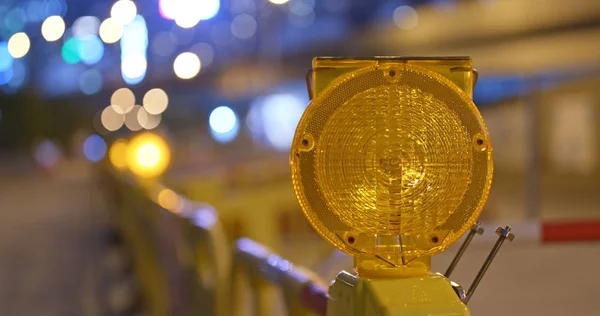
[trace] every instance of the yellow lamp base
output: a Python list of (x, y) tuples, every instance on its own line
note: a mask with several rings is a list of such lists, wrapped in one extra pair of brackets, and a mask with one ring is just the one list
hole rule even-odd
[(470, 312), (465, 304), (461, 300), (455, 291), (450, 281), (442, 275), (431, 273), (420, 277), (387, 279), (372, 279), (360, 278), (342, 270), (329, 289), (329, 301), (327, 307), (327, 316), (404, 316), (470, 316)]

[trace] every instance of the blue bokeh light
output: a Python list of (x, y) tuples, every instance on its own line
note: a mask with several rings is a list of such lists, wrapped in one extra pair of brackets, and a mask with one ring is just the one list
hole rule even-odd
[(3, 71), (0, 71), (0, 85), (4, 85), (8, 83), (12, 79), (13, 75), (13, 69), (12, 67), (8, 69)]
[(22, 59), (18, 59), (14, 61), (12, 68), (10, 68), (10, 73), (5, 74), (10, 76), (5, 85), (0, 85), (1, 90), (5, 93), (9, 94), (13, 94), (19, 91), (23, 86), (26, 82), (28, 77), (26, 64)]
[(9, 87), (16, 89), (20, 89), (25, 83), (27, 78), (27, 68), (23, 60), (21, 59), (15, 61), (13, 65), (13, 74), (11, 78), (8, 83), (7, 83)]
[(4, 26), (7, 31), (14, 33), (21, 31), (24, 27), (27, 21), (27, 17), (25, 11), (21, 8), (18, 7), (13, 9), (6, 13), (4, 17), (2, 18)]
[(83, 144), (83, 152), (86, 158), (87, 159), (92, 162), (97, 162), (101, 160), (105, 156), (107, 148), (106, 143), (103, 138), (96, 134), (93, 134), (86, 138)]
[(46, 17), (54, 15), (58, 15), (62, 17), (66, 16), (67, 10), (67, 5), (65, 1), (63, 0), (45, 0), (42, 5), (40, 10), (41, 10), (43, 16)]
[(82, 93), (89, 95), (95, 94), (101, 90), (103, 86), (103, 79), (101, 73), (96, 69), (88, 69), (80, 75), (79, 82), (78, 80), (78, 85)]
[(42, 1), (30, 0), (25, 7), (25, 12), (26, 10), (27, 17), (30, 22), (40, 22), (44, 20), (46, 18), (43, 3), (43, 1)]
[(3, 41), (1, 42), (0, 43), (0, 71), (6, 71), (12, 68), (13, 63), (14, 59), (13, 58), (10, 54), (8, 50), (8, 46), (7, 42)]
[(264, 144), (275, 149), (284, 151), (290, 149), (295, 129), (304, 111), (308, 102), (296, 94), (290, 93), (280, 93), (257, 99), (253, 102), (249, 113), (247, 117), (247, 124), (253, 138), (256, 142)]
[(104, 55), (104, 45), (98, 36), (87, 36), (78, 40), (77, 51), (82, 63), (89, 65), (95, 64), (101, 60)]

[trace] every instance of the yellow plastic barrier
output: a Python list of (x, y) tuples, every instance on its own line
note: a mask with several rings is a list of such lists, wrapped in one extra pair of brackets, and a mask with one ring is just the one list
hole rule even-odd
[[(164, 198), (160, 199), (160, 193), (169, 190), (159, 183), (138, 183), (122, 174), (107, 172), (105, 185), (110, 191), (110, 198), (115, 206), (114, 216), (127, 248), (132, 255), (133, 267), (140, 286), (141, 294), (149, 315), (258, 315), (256, 316), (287, 314), (291, 316), (314, 315), (326, 315), (327, 288), (316, 274), (301, 266), (296, 266), (275, 254), (265, 246), (246, 238), (238, 239), (233, 248), (226, 235), (217, 213), (210, 205), (190, 201), (177, 195), (182, 208), (164, 208)], [(277, 293), (281, 293), (281, 300), (277, 300)]]

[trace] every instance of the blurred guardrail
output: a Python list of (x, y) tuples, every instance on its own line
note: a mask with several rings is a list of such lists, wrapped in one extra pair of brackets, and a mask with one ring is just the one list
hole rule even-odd
[(139, 182), (125, 175), (106, 170), (103, 174), (102, 181), (112, 208), (113, 221), (127, 251), (131, 255), (132, 268), (139, 285), (140, 299), (147, 315), (283, 315), (326, 315), (327, 288), (316, 274), (304, 267), (295, 265), (274, 253), (267, 247), (247, 238), (231, 241), (227, 237), (216, 210), (209, 205), (191, 201), (159, 183), (151, 182)]

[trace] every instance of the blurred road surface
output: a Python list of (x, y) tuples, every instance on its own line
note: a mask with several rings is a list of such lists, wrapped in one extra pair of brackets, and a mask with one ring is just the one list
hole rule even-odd
[(66, 165), (52, 175), (40, 171), (21, 163), (4, 162), (0, 170), (0, 315), (90, 316), (106, 314), (101, 303), (98, 288), (99, 268), (101, 261), (101, 242), (100, 233), (104, 220), (98, 208), (99, 193), (90, 181), (89, 170), (85, 165)]

